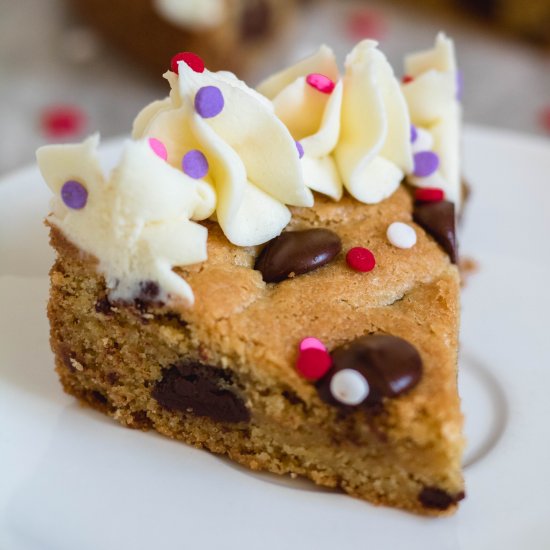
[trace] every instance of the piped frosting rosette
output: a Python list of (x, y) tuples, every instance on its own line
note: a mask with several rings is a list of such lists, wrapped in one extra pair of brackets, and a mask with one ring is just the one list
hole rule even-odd
[(196, 72), (183, 61), (179, 63), (179, 76), (172, 72), (166, 75), (171, 87), (170, 97), (149, 105), (138, 116), (134, 124), (133, 137), (138, 138), (147, 137), (163, 144), (166, 151), (167, 162), (213, 190), (217, 197), (216, 218), (228, 240), (241, 247), (261, 244), (279, 235), (290, 220), (291, 214), (286, 205), (313, 206), (313, 193), (304, 185), (297, 146), (286, 127), (276, 116), (270, 103), (230, 73)]
[(311, 189), (339, 200), (345, 187), (354, 198), (365, 203), (377, 203), (389, 196), (397, 189), (405, 174), (411, 172), (413, 167), (410, 139), (410, 120), (406, 103), (392, 69), (374, 41), (366, 40), (357, 45), (348, 56), (345, 63), (345, 72), (341, 77), (333, 52), (325, 45), (314, 55), (269, 78), (258, 86), (258, 91), (271, 100), (277, 115), (287, 126), (303, 151), (302, 163), (305, 183)]
[(189, 305), (193, 304), (193, 292), (187, 283), (172, 270), (172, 266), (187, 265), (204, 261), (207, 257), (207, 229), (189, 219), (203, 219), (212, 213), (215, 203), (215, 196), (209, 189), (159, 158), (146, 141), (127, 141), (120, 162), (107, 178), (103, 173), (97, 154), (99, 136), (95, 135), (80, 144), (44, 146), (37, 151), (37, 158), (41, 173), (54, 194), (49, 222), (60, 229), (77, 247), (98, 258), (98, 270), (104, 274), (111, 299), (129, 301), (141, 296), (164, 301), (170, 298), (181, 299)]
[(461, 199), (460, 148), (461, 106), (459, 101), (460, 91), (460, 76), (457, 68), (453, 42), (442, 33), (436, 37), (435, 45), (432, 49), (411, 54), (405, 58), (405, 72), (407, 76), (402, 87), (409, 109), (412, 122), (411, 137), (414, 156), (414, 169), (407, 179), (411, 184), (423, 188), (438, 188), (444, 191), (446, 200), (454, 202), (457, 212), (460, 208)]

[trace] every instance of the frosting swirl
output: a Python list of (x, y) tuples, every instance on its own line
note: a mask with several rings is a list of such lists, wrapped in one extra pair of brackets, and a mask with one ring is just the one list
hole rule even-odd
[(461, 208), (460, 138), (462, 109), (459, 100), (459, 74), (457, 68), (453, 41), (440, 32), (432, 49), (411, 54), (405, 58), (405, 72), (412, 80), (402, 86), (411, 116), (412, 123), (419, 129), (418, 139), (413, 140), (413, 148), (415, 155), (422, 154), (427, 158), (426, 152), (433, 152), (437, 157), (437, 166), (434, 162), (431, 169), (410, 174), (408, 180), (411, 184), (421, 187), (433, 187), (442, 189), (447, 200), (455, 203), (456, 211)]
[[(458, 142), (461, 109), (456, 97), (457, 76), (452, 41), (439, 34), (434, 49), (407, 57), (407, 70), (414, 80), (401, 89), (387, 60), (371, 40), (360, 42), (346, 58), (344, 75), (340, 76), (333, 52), (325, 45), (314, 55), (267, 79), (256, 92), (229, 72), (211, 73), (200, 63), (179, 61), (176, 72), (165, 73), (171, 87), (170, 96), (145, 107), (134, 121), (133, 140), (126, 142), (120, 163), (107, 177), (102, 173), (97, 154), (99, 136), (93, 136), (80, 144), (45, 146), (36, 153), (42, 175), (54, 193), (49, 222), (59, 228), (77, 246), (98, 258), (98, 270), (103, 274), (112, 299), (130, 301), (144, 294), (159, 300), (181, 300), (190, 306), (194, 301), (192, 289), (173, 269), (207, 260), (207, 229), (195, 221), (215, 219), (230, 242), (239, 246), (256, 246), (277, 237), (292, 218), (288, 206), (313, 206), (313, 190), (340, 200), (344, 188), (362, 203), (376, 203), (393, 194), (406, 174), (414, 185), (442, 187), (450, 200), (459, 203)], [(415, 127), (411, 126), (407, 104), (411, 111)]]
[(160, 159), (146, 141), (127, 141), (120, 162), (107, 178), (103, 174), (97, 154), (99, 135), (94, 135), (80, 144), (44, 146), (37, 151), (37, 159), (42, 175), (54, 194), (49, 222), (59, 228), (76, 246), (98, 258), (98, 270), (103, 273), (112, 299), (130, 301), (139, 296), (141, 286), (151, 281), (159, 285), (158, 300), (180, 299), (191, 306), (193, 302), (193, 292), (187, 283), (171, 270), (173, 266), (188, 265), (204, 261), (207, 257), (207, 229), (189, 219), (202, 219), (208, 212), (207, 204), (214, 196), (206, 196), (199, 183)]
[(338, 200), (342, 195), (344, 186), (355, 199), (365, 203), (377, 203), (392, 194), (413, 165), (409, 138), (410, 121), (406, 103), (392, 69), (384, 56), (378, 49), (376, 41), (366, 40), (357, 45), (346, 59), (344, 76), (340, 76), (333, 52), (325, 45), (314, 55), (260, 83), (258, 90), (272, 101), (277, 115), (287, 126), (295, 139), (299, 140), (304, 150), (303, 165), (305, 183), (312, 189)]
[(199, 151), (206, 157), (209, 167), (208, 174), (201, 178), (202, 184), (215, 190), (217, 197), (216, 218), (227, 238), (233, 243), (240, 246), (258, 245), (278, 236), (290, 220), (290, 210), (284, 205), (313, 206), (312, 192), (305, 186), (296, 144), (286, 127), (276, 116), (269, 102), (230, 73), (194, 72), (185, 62), (179, 62), (179, 77), (173, 73), (165, 74), (171, 86), (170, 98), (149, 105), (139, 114), (134, 124), (133, 136), (138, 139), (146, 136), (160, 140), (166, 146), (169, 163), (176, 167), (189, 151)]

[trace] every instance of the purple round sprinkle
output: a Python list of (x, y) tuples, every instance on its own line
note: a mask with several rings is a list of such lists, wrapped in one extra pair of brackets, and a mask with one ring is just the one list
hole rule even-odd
[(195, 97), (194, 103), (196, 112), (203, 118), (211, 118), (216, 116), (224, 109), (224, 99), (221, 91), (218, 87), (212, 86), (206, 86), (199, 89)]
[(183, 156), (182, 165), (183, 172), (192, 178), (199, 179), (207, 175), (209, 168), (208, 162), (204, 154), (198, 150), (191, 150)]
[(418, 134), (417, 128), (413, 125), (411, 123), (410, 130), (410, 139), (411, 143), (413, 143), (417, 140)]
[(414, 175), (418, 177), (427, 177), (436, 172), (439, 166), (439, 158), (437, 154), (430, 151), (422, 151), (414, 155)]
[(72, 209), (82, 209), (86, 205), (88, 196), (88, 191), (79, 181), (69, 180), (62, 185), (61, 192), (61, 198), (66, 206)]
[(300, 160), (304, 155), (304, 150), (302, 145), (299, 141), (295, 141), (296, 146)]

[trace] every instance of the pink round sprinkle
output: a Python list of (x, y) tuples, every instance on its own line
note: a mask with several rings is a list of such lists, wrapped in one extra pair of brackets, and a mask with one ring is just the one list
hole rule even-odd
[(436, 172), (439, 166), (439, 158), (437, 154), (433, 152), (429, 151), (422, 151), (414, 154), (414, 175), (418, 177), (427, 177), (431, 175)]
[(302, 145), (299, 141), (295, 141), (296, 146), (300, 160), (304, 155), (304, 150)]
[(314, 337), (306, 337), (300, 342), (299, 347), (299, 351), (302, 352), (307, 349), (317, 349), (326, 352), (326, 348), (322, 342), (318, 339)]
[(322, 93), (331, 94), (335, 87), (335, 83), (331, 79), (326, 76), (322, 74), (316, 73), (312, 73), (307, 75), (306, 80), (307, 84)]
[(199, 89), (195, 97), (194, 103), (196, 112), (203, 118), (211, 118), (216, 116), (224, 109), (224, 98), (220, 89), (215, 86), (206, 86)]
[(402, 82), (403, 84), (407, 84), (413, 81), (414, 79), (412, 76), (408, 75), (404, 75), (402, 78)]
[(155, 138), (149, 138), (148, 143), (151, 148), (157, 156), (166, 161), (168, 157), (167, 150), (164, 144), (159, 140)]
[(347, 252), (346, 259), (348, 265), (353, 269), (360, 272), (368, 272), (375, 268), (376, 262), (374, 255), (369, 249), (362, 247), (354, 247)]
[(182, 160), (182, 168), (183, 172), (192, 178), (199, 179), (207, 175), (209, 168), (209, 164), (204, 154), (198, 150), (189, 150), (184, 156)]
[(201, 57), (194, 53), (183, 51), (185, 52), (180, 52), (173, 56), (171, 60), (171, 70), (177, 74), (179, 74), (179, 68), (178, 63), (183, 60), (192, 70), (198, 73), (204, 72), (205, 64)]
[(328, 352), (315, 348), (307, 348), (299, 354), (296, 364), (296, 367), (299, 373), (305, 378), (309, 380), (318, 380), (326, 374), (332, 365), (332, 359)]

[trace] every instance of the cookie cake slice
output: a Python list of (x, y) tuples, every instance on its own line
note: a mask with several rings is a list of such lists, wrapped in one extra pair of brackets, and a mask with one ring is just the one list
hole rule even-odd
[(464, 495), (461, 459), (464, 441), (457, 383), (459, 279), (456, 263), (455, 214), (460, 206), (459, 142), (460, 112), (452, 41), (440, 34), (433, 48), (406, 58), (407, 83), (401, 85), (374, 41), (360, 42), (348, 56), (342, 74), (329, 47), (264, 81), (255, 92), (229, 73), (204, 70), (182, 56), (176, 71), (165, 75), (171, 87), (170, 97), (147, 106), (139, 115), (117, 166), (106, 176), (97, 157), (97, 135), (79, 144), (42, 147), (37, 154), (41, 173), (54, 194), (47, 222), (58, 258), (51, 270), (51, 291), (48, 309), (57, 372), (66, 391), (128, 427), (151, 430), (222, 455), (253, 469), (307, 477), (319, 485), (340, 488), (354, 497), (427, 515), (451, 514)]

